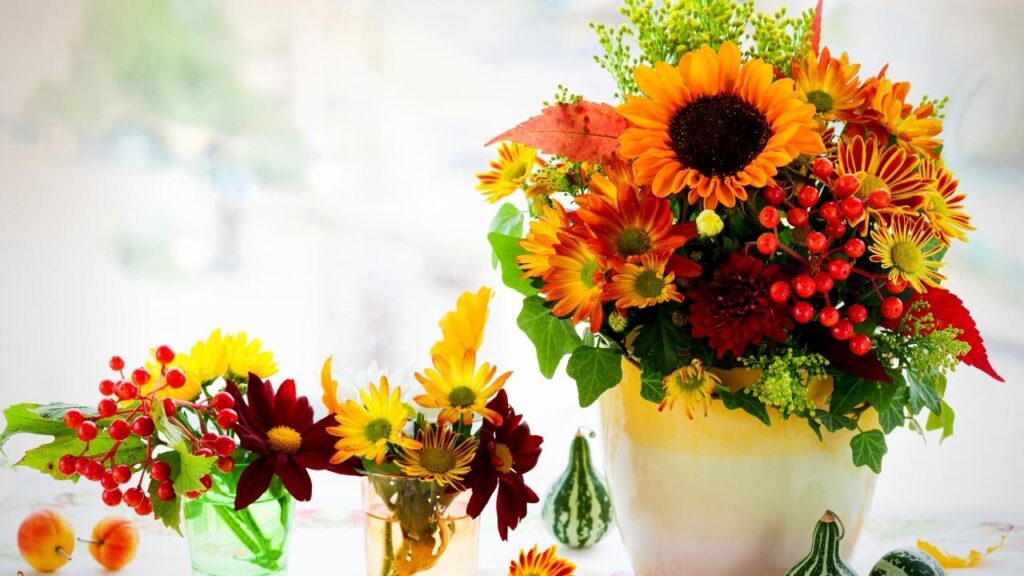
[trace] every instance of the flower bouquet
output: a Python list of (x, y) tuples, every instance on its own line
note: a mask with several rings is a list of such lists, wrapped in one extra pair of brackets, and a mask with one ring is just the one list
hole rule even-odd
[[(488, 237), (505, 284), (526, 297), (517, 323), (536, 346), (540, 370), (550, 378), (565, 355), (583, 407), (601, 398), (611, 457), (632, 459), (623, 473), (640, 483), (649, 459), (669, 467), (673, 452), (691, 448), (702, 460), (677, 462), (684, 477), (701, 466), (725, 466), (724, 457), (745, 456), (711, 475), (813, 479), (815, 492), (860, 476), (837, 466), (832, 476), (820, 477), (825, 465), (777, 471), (763, 455), (823, 453), (842, 437), (847, 460), (878, 473), (886, 450), (885, 435), (899, 427), (952, 434), (954, 411), (944, 400), (947, 374), (962, 362), (997, 379), (974, 321), (959, 298), (941, 286), (945, 254), (972, 229), (957, 180), (942, 158), (942, 99), (909, 100), (910, 84), (890, 78), (886, 69), (866, 77), (850, 59), (820, 46), (820, 6), (796, 17), (756, 12), (750, 0), (625, 0), (623, 26), (592, 25), (604, 52), (594, 58), (615, 82), (617, 105), (590, 102), (562, 87), (543, 112), (497, 137), (499, 158), (479, 178), (478, 189), (493, 203), (522, 190), (523, 201), (501, 205)], [(718, 454), (709, 441), (682, 448), (694, 434), (711, 434), (725, 426), (743, 427), (744, 443), (726, 443)], [(636, 563), (639, 573), (679, 573), (667, 547)], [(858, 480), (860, 495), (842, 513), (858, 519), (870, 498), (870, 480)], [(674, 408), (717, 421), (703, 427), (657, 416)], [(743, 411), (770, 428), (751, 429), (728, 411)], [(805, 432), (822, 440), (824, 447), (795, 446)], [(703, 494), (723, 491), (712, 483), (692, 487)], [(823, 506), (804, 512), (803, 526), (819, 515)], [(758, 493), (764, 488), (736, 484), (736, 491)], [(632, 434), (630, 451), (615, 443)], [(639, 395), (658, 410), (635, 405)], [(806, 422), (808, 429), (791, 431), (794, 421)], [(665, 500), (678, 500), (675, 490), (663, 492)], [(733, 573), (718, 566), (707, 573)]]

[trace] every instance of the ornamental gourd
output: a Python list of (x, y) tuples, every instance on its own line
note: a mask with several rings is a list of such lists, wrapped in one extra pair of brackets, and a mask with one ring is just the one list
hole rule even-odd
[(946, 576), (942, 566), (930, 555), (915, 548), (906, 548), (892, 551), (884, 555), (875, 565), (868, 576)]
[(857, 576), (856, 572), (843, 561), (840, 555), (840, 542), (845, 535), (845, 529), (840, 519), (831, 511), (826, 511), (815, 527), (813, 535), (811, 551), (807, 556), (787, 572), (786, 576)]
[(599, 542), (611, 525), (612, 511), (609, 495), (599, 475), (593, 470), (588, 440), (581, 431), (577, 433), (571, 445), (569, 465), (547, 494), (542, 514), (545, 522), (557, 540), (572, 548), (586, 548)]

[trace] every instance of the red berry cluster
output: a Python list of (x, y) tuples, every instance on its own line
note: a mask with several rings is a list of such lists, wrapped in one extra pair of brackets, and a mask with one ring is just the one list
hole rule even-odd
[[(156, 383), (148, 370), (142, 367), (132, 370), (129, 377), (124, 376), (125, 362), (120, 356), (112, 356), (108, 365), (118, 376), (114, 379), (103, 379), (97, 387), (103, 398), (98, 402), (95, 415), (88, 415), (77, 409), (68, 410), (64, 415), (64, 422), (85, 445), (79, 454), (64, 454), (58, 461), (58, 470), (65, 476), (77, 475), (100, 484), (103, 489), (102, 501), (109, 506), (117, 506), (122, 502), (143, 516), (152, 513), (152, 502), (142, 487), (147, 474), (158, 498), (168, 501), (176, 497), (171, 468), (167, 463), (156, 458), (155, 449), (162, 444), (151, 415), (158, 402), (169, 425), (178, 428), (190, 444), (195, 455), (217, 457), (217, 468), (223, 472), (230, 472), (234, 466), (235, 439), (225, 433), (216, 433), (207, 429), (215, 425), (221, 432), (229, 432), (238, 420), (233, 397), (221, 391), (204, 402), (192, 402), (168, 397), (158, 398), (160, 390), (183, 388), (188, 380), (179, 368), (169, 368), (175, 357), (175, 352), (167, 346), (159, 346), (153, 353), (161, 368)], [(129, 463), (119, 462), (117, 456), (122, 445), (132, 434), (145, 442), (147, 447), (145, 460)], [(114, 442), (108, 452), (90, 455), (90, 445), (102, 432)], [(197, 436), (183, 418), (182, 409), (197, 415), (201, 433)], [(200, 481), (206, 490), (212, 485), (212, 479), (207, 474)], [(196, 498), (202, 491), (189, 491), (185, 497)], [(126, 487), (136, 475), (137, 479), (133, 486)], [(152, 383), (147, 392), (140, 392)]]
[[(790, 281), (777, 281), (770, 288), (770, 299), (779, 304), (789, 304), (792, 316), (797, 323), (806, 324), (817, 318), (818, 323), (829, 330), (833, 338), (847, 343), (851, 352), (857, 355), (866, 355), (873, 348), (870, 336), (856, 332), (856, 326), (868, 320), (869, 311), (863, 304), (841, 302), (833, 297), (837, 288), (855, 275), (872, 285), (881, 302), (879, 312), (884, 319), (898, 319), (903, 313), (903, 302), (895, 296), (883, 297), (879, 289), (882, 278), (857, 266), (857, 262), (866, 252), (866, 243), (850, 231), (866, 217), (867, 208), (882, 210), (891, 204), (891, 194), (885, 189), (873, 190), (865, 203), (857, 194), (862, 184), (852, 173), (835, 177), (832, 161), (819, 157), (812, 163), (812, 173), (821, 186), (807, 184), (800, 187), (792, 195), (779, 185), (764, 188), (763, 197), (767, 202), (758, 215), (759, 224), (767, 230), (756, 239), (756, 248), (763, 256), (772, 256), (781, 251), (799, 265)], [(793, 229), (792, 238), (803, 245), (803, 253), (781, 243), (779, 237), (784, 215), (787, 226)], [(900, 294), (907, 288), (906, 283), (885, 282), (891, 294)], [(822, 189), (831, 197), (823, 198)]]

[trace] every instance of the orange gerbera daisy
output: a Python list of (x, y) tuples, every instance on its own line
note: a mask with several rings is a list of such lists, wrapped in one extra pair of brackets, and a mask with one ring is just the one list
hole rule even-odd
[(905, 102), (910, 89), (910, 84), (906, 82), (894, 83), (883, 77), (874, 82), (868, 104), (870, 109), (877, 114), (877, 120), (888, 133), (895, 137), (898, 145), (912, 152), (936, 158), (942, 141), (936, 137), (942, 130), (942, 121), (934, 116), (934, 106), (928, 104), (914, 108)]
[(958, 182), (939, 160), (926, 159), (921, 163), (920, 176), (932, 184), (926, 192), (926, 202), (922, 209), (937, 238), (948, 246), (952, 239), (967, 241), (966, 232), (975, 229), (970, 223), (970, 217), (964, 209), (965, 194), (958, 192)]
[(575, 565), (569, 561), (557, 556), (557, 546), (553, 546), (541, 553), (538, 546), (534, 546), (530, 551), (521, 550), (518, 561), (511, 562), (509, 569), (508, 576), (573, 576), (575, 572)]
[(864, 97), (857, 74), (860, 68), (859, 64), (850, 65), (848, 55), (844, 52), (839, 59), (832, 58), (828, 48), (822, 48), (820, 56), (811, 50), (804, 60), (798, 60), (793, 63), (792, 72), (797, 91), (802, 99), (814, 105), (817, 113), (827, 120), (849, 120), (854, 112), (864, 101)]
[(572, 321), (577, 323), (589, 318), (590, 330), (596, 333), (603, 323), (602, 294), (606, 278), (606, 269), (599, 257), (590, 247), (586, 241), (574, 235), (563, 232), (559, 234), (559, 242), (555, 247), (555, 255), (550, 258), (550, 269), (544, 276), (544, 288), (546, 299), (555, 303), (551, 312), (558, 317), (572, 316)]
[(569, 218), (564, 208), (555, 200), (549, 205), (542, 207), (536, 220), (530, 222), (529, 229), (526, 236), (518, 245), (527, 253), (516, 257), (516, 263), (523, 271), (522, 278), (537, 277), (543, 277), (551, 268), (550, 259), (555, 253), (555, 247), (559, 242), (558, 235), (563, 231), (567, 231), (570, 225)]
[(665, 197), (687, 189), (687, 201), (693, 205), (702, 199), (705, 208), (713, 209), (720, 203), (730, 208), (747, 197), (746, 187), (762, 187), (768, 184), (779, 168), (788, 164), (801, 154), (820, 154), (825, 147), (816, 129), (815, 108), (801, 99), (791, 79), (775, 80), (772, 66), (758, 59), (740, 64), (740, 49), (733, 43), (724, 43), (717, 53), (707, 46), (683, 56), (677, 67), (659, 61), (654, 68), (639, 66), (634, 73), (637, 84), (647, 97), (632, 96), (617, 110), (635, 125), (624, 132), (620, 140), (620, 153), (632, 161), (638, 183), (651, 186), (654, 196)]
[[(874, 137), (863, 138), (859, 136), (841, 139), (838, 146), (838, 160), (836, 170), (838, 175), (853, 174), (861, 183), (856, 195), (864, 201), (865, 213), (852, 224), (859, 224), (861, 235), (866, 234), (869, 220), (881, 214), (889, 214), (920, 209), (924, 203), (929, 183), (918, 171), (919, 158), (896, 146), (885, 147)], [(880, 210), (873, 209), (867, 201), (870, 194), (880, 189), (888, 190), (892, 198), (891, 206)]]
[(605, 299), (614, 301), (621, 314), (627, 307), (643, 308), (671, 301), (682, 302), (683, 297), (676, 287), (674, 274), (665, 270), (668, 259), (667, 255), (658, 256), (646, 254), (638, 258), (639, 263), (626, 263), (607, 286), (605, 290)]

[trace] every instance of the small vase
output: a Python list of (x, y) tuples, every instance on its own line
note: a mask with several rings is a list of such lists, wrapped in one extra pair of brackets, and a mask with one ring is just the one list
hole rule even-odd
[(193, 575), (198, 576), (272, 576), (283, 575), (287, 573), (288, 539), (295, 502), (276, 477), (266, 493), (244, 510), (234, 511), (234, 502), (238, 478), (244, 466), (240, 465), (230, 474), (213, 474), (213, 486), (197, 499), (185, 501), (184, 507), (186, 534), (190, 553)]
[(435, 483), (395, 476), (372, 474), (363, 480), (363, 508), (366, 516), (365, 537), (367, 576), (476, 576), (479, 541), (479, 521), (465, 514), (470, 493), (447, 490)]

